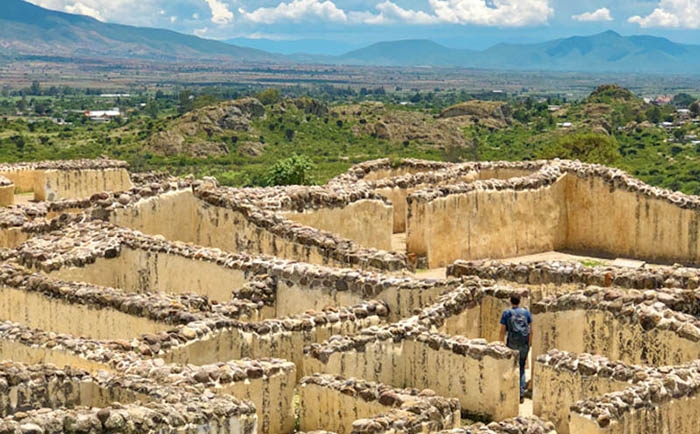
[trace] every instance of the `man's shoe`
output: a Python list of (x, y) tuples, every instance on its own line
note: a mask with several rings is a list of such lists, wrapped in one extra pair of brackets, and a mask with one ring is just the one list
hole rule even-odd
[(524, 397), (520, 397), (520, 404), (523, 404), (525, 399)]

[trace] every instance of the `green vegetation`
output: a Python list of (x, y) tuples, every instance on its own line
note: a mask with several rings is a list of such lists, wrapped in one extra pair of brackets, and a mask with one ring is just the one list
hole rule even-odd
[(265, 184), (269, 186), (292, 185), (311, 185), (315, 184), (315, 180), (313, 174), (316, 168), (312, 161), (308, 157), (301, 155), (296, 155), (291, 157), (281, 160), (274, 164), (265, 177)]
[[(135, 171), (162, 170), (178, 175), (215, 176), (224, 184), (238, 186), (324, 183), (356, 163), (377, 158), (416, 158), (451, 161), (502, 160), (530, 160), (542, 158), (568, 158), (620, 167), (651, 184), (700, 195), (700, 146), (693, 143), (700, 134), (700, 125), (675, 112), (679, 108), (690, 108), (692, 117), (700, 114), (700, 105), (686, 94), (676, 95), (678, 106), (646, 104), (630, 92), (616, 86), (602, 86), (583, 101), (569, 102), (557, 95), (520, 97), (498, 93), (473, 94), (457, 90), (422, 92), (400, 89), (392, 92), (369, 89), (356, 90), (326, 86), (304, 90), (296, 87), (268, 90), (236, 88), (182, 89), (172, 92), (136, 92), (130, 96), (99, 97), (100, 90), (45, 87), (38, 82), (22, 90), (4, 89), (0, 100), (0, 161), (9, 162), (54, 159), (109, 157), (127, 160)], [(497, 101), (482, 113), (445, 118), (439, 116), (448, 106), (478, 99)], [(244, 115), (233, 109), (223, 109), (229, 100), (256, 95), (264, 104), (248, 110), (265, 112)], [(109, 109), (117, 107), (123, 115), (103, 123), (91, 121), (84, 114), (86, 110)], [(661, 122), (670, 122), (672, 126), (660, 127)]]
[(583, 266), (592, 268), (597, 267), (607, 266), (608, 264), (605, 262), (599, 260), (587, 259), (579, 261)]
[(555, 142), (547, 145), (538, 153), (538, 157), (542, 159), (562, 158), (563, 159), (578, 160), (589, 163), (600, 164), (613, 165), (618, 162), (621, 156), (618, 150), (618, 145), (616, 139), (608, 135), (586, 132), (588, 133), (580, 133), (564, 135)]

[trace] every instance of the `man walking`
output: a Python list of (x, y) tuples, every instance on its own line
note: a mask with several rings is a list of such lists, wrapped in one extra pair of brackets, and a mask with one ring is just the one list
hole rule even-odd
[[(500, 323), (501, 325), (500, 340), (506, 343), (507, 347), (520, 352), (519, 353), (520, 383), (520, 403), (524, 403), (524, 394), (526, 390), (525, 367), (528, 355), (532, 342), (532, 318), (530, 313), (527, 309), (520, 307), (520, 296), (516, 295), (512, 295), (510, 299), (512, 307), (504, 311), (501, 317)], [(507, 342), (505, 339), (507, 333)]]

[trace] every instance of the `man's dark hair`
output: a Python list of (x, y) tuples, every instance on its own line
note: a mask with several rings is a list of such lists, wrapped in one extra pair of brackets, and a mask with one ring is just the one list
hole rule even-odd
[(517, 306), (520, 304), (521, 300), (520, 296), (518, 295), (511, 295), (510, 300), (512, 304), (512, 305)]

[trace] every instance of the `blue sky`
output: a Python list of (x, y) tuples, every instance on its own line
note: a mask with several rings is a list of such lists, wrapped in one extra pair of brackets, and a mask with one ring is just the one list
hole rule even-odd
[(278, 39), (319, 39), (340, 41), (348, 45), (363, 45), (377, 41), (401, 39), (431, 39), (453, 47), (468, 48), (484, 48), (499, 42), (538, 42), (558, 37), (590, 34), (610, 29), (626, 34), (649, 34), (667, 37), (679, 42), (700, 44), (700, 0), (619, 0), (614, 2), (597, 0), (278, 0), (28, 0), (35, 4), (52, 9), (89, 15), (106, 22), (165, 28), (215, 39), (242, 37)]

